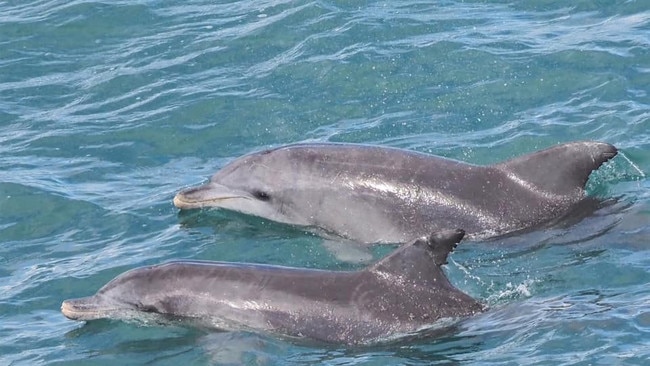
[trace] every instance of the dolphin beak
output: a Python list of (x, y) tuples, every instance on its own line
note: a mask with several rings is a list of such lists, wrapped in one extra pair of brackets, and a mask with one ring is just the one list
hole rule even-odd
[(105, 317), (107, 312), (114, 309), (102, 305), (101, 300), (95, 296), (66, 300), (62, 302), (61, 311), (66, 318), (73, 320), (91, 320)]
[(250, 194), (242, 191), (236, 191), (219, 184), (210, 182), (204, 185), (187, 189), (180, 192), (174, 197), (173, 202), (176, 207), (180, 209), (191, 209), (207, 207), (220, 207), (222, 202), (226, 200), (237, 199), (251, 199)]

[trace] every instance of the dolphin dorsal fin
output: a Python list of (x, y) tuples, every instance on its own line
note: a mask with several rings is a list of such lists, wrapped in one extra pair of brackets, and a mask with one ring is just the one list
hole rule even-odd
[(466, 233), (460, 229), (454, 230), (444, 230), (435, 232), (427, 237), (419, 238), (404, 245), (374, 265), (368, 268), (369, 271), (398, 274), (400, 276), (411, 274), (419, 278), (425, 273), (435, 270), (440, 270), (440, 266), (447, 263), (447, 258)]
[(507, 173), (511, 178), (533, 186), (539, 190), (558, 195), (571, 195), (577, 192), (582, 192), (591, 172), (597, 169), (605, 162), (617, 155), (617, 149), (612, 145), (600, 142), (584, 141), (563, 144), (500, 163), (494, 166)]
[(456, 248), (458, 244), (465, 234), (464, 230), (460, 229), (449, 230), (434, 232), (427, 238), (428, 244), (433, 256), (434, 262), (437, 266), (441, 266), (447, 264), (448, 255)]

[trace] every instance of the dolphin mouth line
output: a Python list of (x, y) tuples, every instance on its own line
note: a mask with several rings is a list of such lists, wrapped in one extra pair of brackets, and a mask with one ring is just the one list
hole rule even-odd
[(228, 200), (233, 199), (245, 199), (250, 200), (251, 198), (244, 196), (240, 195), (226, 196), (220, 197), (201, 200), (187, 200), (185, 196), (181, 193), (176, 195), (173, 200), (173, 204), (178, 208), (198, 208), (206, 205), (210, 203), (214, 203)]

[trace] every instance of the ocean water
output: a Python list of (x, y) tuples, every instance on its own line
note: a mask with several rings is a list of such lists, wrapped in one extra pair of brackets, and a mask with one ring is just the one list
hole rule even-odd
[[(170, 0), (96, 1), (74, 0), (0, 1), (0, 364), (5, 365), (205, 365), (209, 364), (254, 365), (430, 365), (434, 364), (645, 365), (650, 363), (650, 2), (638, 0), (522, 1), (242, 1)], [(356, 265), (339, 262), (323, 247), (321, 239), (301, 229), (221, 211), (180, 212), (172, 206), (173, 195), (182, 188), (202, 182), (231, 159), (259, 149), (294, 142), (319, 141), (369, 143), (414, 150), (486, 165), (563, 142), (588, 139), (615, 144), (622, 153), (591, 176), (587, 192), (607, 202), (601, 209), (567, 223), (494, 241), (461, 243), (446, 270), (454, 285), (490, 306), (488, 312), (459, 322), (453, 332), (441, 337), (359, 348), (305, 344), (249, 332), (212, 332), (180, 326), (150, 326), (112, 321), (76, 322), (65, 319), (58, 310), (63, 299), (89, 295), (119, 273), (135, 267), (180, 258), (267, 263), (314, 268), (349, 269)], [(376, 259), (392, 250), (384, 245), (373, 250)]]

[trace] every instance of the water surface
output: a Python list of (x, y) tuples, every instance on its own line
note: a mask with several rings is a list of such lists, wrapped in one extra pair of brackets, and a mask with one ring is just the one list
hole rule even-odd
[[(0, 1), (0, 265), (0, 363), (20, 365), (57, 364), (325, 364), (329, 365), (534, 364), (646, 364), (650, 358), (650, 129), (650, 5), (643, 1), (356, 1), (83, 1)], [(190, 328), (147, 326), (111, 321), (80, 323), (67, 320), (58, 312), (62, 299), (90, 295), (114, 276), (133, 267), (179, 258), (256, 262), (315, 268), (346, 269), (352, 265), (336, 261), (315, 236), (302, 230), (225, 212), (178, 213), (170, 201), (177, 190), (201, 182), (233, 158), (258, 149), (294, 142), (320, 141), (369, 143), (421, 151), (478, 164), (489, 164), (563, 142), (587, 139), (615, 143), (622, 153), (592, 176), (587, 189), (592, 196), (617, 201), (575, 222), (491, 242), (466, 242), (452, 256), (447, 271), (453, 284), (491, 306), (489, 312), (461, 322), (449, 336), (359, 349), (306, 345), (246, 332), (213, 333)], [(390, 248), (375, 248), (377, 259)]]

